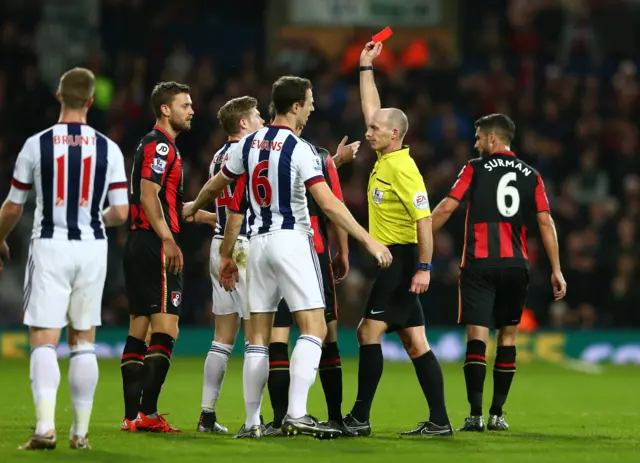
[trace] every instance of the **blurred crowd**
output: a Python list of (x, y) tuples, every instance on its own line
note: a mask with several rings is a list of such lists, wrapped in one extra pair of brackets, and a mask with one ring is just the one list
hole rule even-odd
[[(538, 169), (545, 180), (560, 239), (563, 270), (568, 283), (567, 299), (553, 303), (547, 259), (535, 233), (530, 237), (531, 281), (528, 305), (540, 326), (576, 328), (607, 327), (640, 328), (640, 288), (638, 277), (640, 217), (640, 81), (634, 52), (640, 49), (633, 26), (639, 17), (637, 2), (618, 1), (490, 0), (461, 3), (459, 61), (431, 43), (427, 65), (404, 70), (400, 65), (375, 75), (384, 106), (401, 107), (409, 116), (410, 128), (406, 141), (425, 178), (432, 207), (448, 192), (462, 166), (476, 154), (473, 150), (474, 119), (490, 112), (508, 113), (518, 125), (514, 152)], [(264, 2), (255, 1), (255, 8), (238, 18), (225, 2), (210, 2), (216, 6), (189, 7), (169, 1), (102, 1), (99, 29), (101, 44), (86, 50), (83, 62), (69, 63), (89, 66), (98, 76), (96, 101), (88, 122), (121, 145), (129, 167), (137, 142), (154, 124), (147, 98), (153, 85), (162, 79), (190, 83), (196, 116), (191, 132), (180, 135), (177, 142), (185, 159), (185, 198), (194, 198), (206, 178), (212, 155), (226, 139), (214, 115), (227, 99), (247, 94), (257, 97), (266, 118), (271, 83), (278, 75), (293, 73), (313, 79), (316, 108), (302, 136), (333, 151), (343, 136), (364, 141), (364, 124), (360, 108), (357, 72), (331, 61), (311, 44), (282, 42), (266, 67)], [(0, 195), (7, 192), (15, 157), (25, 138), (56, 122), (58, 107), (53, 95), (56, 84), (38, 41), (43, 18), (37, 0), (0, 5)], [(457, 280), (464, 225), (462, 208), (436, 237), (432, 285), (422, 299), (428, 325), (452, 325), (457, 319)], [(188, 224), (184, 235), (185, 274), (184, 323), (205, 324), (210, 317), (210, 284), (207, 265), (211, 230)], [(30, 211), (10, 242), (14, 258), (0, 280), (0, 326), (17, 325), (21, 320), (21, 287), (31, 224)], [(109, 271), (104, 300), (103, 324), (121, 325), (127, 322), (127, 299), (124, 290), (121, 259), (127, 228), (110, 231)], [(341, 319), (348, 324), (358, 322), (375, 267), (352, 241), (350, 275), (339, 287)], [(355, 162), (340, 169), (340, 177), (347, 204), (360, 223), (367, 223), (366, 181), (375, 156), (365, 142)]]

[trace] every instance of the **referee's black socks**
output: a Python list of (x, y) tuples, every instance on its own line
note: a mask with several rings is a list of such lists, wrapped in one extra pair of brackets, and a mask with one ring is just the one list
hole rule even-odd
[(368, 421), (370, 417), (370, 412), (377, 387), (381, 378), (383, 370), (383, 357), (381, 344), (360, 345), (359, 354), (358, 381), (358, 389), (356, 401), (350, 415), (360, 422)]
[(161, 389), (167, 375), (169, 368), (175, 339), (167, 333), (153, 333), (151, 337), (144, 362), (143, 379), (143, 391), (140, 410), (144, 415), (151, 415), (157, 412), (157, 404)]
[(341, 408), (343, 389), (341, 360), (337, 342), (324, 344), (319, 366), (319, 374), (327, 405), (328, 413), (328, 419), (341, 422), (342, 418)]
[(472, 340), (467, 342), (467, 347), (463, 369), (465, 378), (468, 401), (470, 405), (470, 416), (479, 416), (483, 414), (482, 407), (484, 382), (486, 375), (486, 345), (483, 341), (477, 340)]
[(144, 363), (147, 347), (144, 341), (128, 335), (121, 359), (121, 369), (125, 410), (125, 418), (132, 421), (136, 419), (139, 409), (142, 390), (142, 383)]
[(494, 387), (494, 391), (492, 403), (490, 410), (490, 414), (500, 416), (504, 413), (502, 409), (506, 401), (516, 369), (516, 346), (498, 346), (493, 371)]
[(442, 371), (439, 363), (434, 353), (430, 350), (422, 356), (412, 359), (413, 364), (420, 384), (428, 404), (430, 411), (429, 421), (437, 425), (442, 426), (449, 425), (449, 420), (446, 409), (444, 391), (444, 380)]
[(288, 397), (290, 381), (290, 366), (288, 344), (278, 342), (269, 344), (269, 368), (268, 387), (270, 399), (274, 415), (273, 423), (275, 427), (280, 427), (288, 409)]

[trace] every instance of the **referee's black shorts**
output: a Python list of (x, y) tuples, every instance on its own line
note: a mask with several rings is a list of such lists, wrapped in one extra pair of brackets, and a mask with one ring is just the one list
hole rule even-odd
[[(323, 281), (325, 305), (325, 320), (327, 324), (333, 321), (337, 320), (337, 300), (335, 288), (335, 281), (331, 263), (331, 258), (328, 251), (317, 255), (319, 262)], [(287, 328), (293, 326), (293, 317), (284, 298), (279, 303), (274, 320), (273, 327), (278, 328)]]
[(525, 268), (515, 267), (471, 268), (463, 266), (460, 270), (459, 283), (459, 299), (458, 322), (467, 325), (481, 326), (491, 328), (501, 328), (507, 326), (514, 326), (520, 323), (527, 294), (529, 282), (529, 271)]
[(398, 244), (388, 246), (393, 258), (391, 267), (378, 269), (367, 302), (364, 318), (374, 320), (383, 321), (388, 325), (387, 332), (392, 332), (401, 329), (424, 325), (425, 321), (424, 315), (418, 295), (410, 292), (411, 282), (417, 270), (418, 258), (417, 244)]
[(182, 272), (176, 275), (166, 270), (162, 242), (154, 231), (136, 230), (129, 233), (124, 252), (124, 275), (129, 301), (129, 309), (130, 315), (139, 316), (148, 316), (159, 313), (164, 313), (180, 315), (183, 293), (183, 281)]

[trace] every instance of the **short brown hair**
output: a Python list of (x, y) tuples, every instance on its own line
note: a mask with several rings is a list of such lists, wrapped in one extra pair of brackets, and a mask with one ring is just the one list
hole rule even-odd
[(304, 104), (306, 96), (306, 92), (313, 87), (309, 79), (293, 76), (282, 76), (272, 85), (272, 101), (276, 115), (283, 115), (287, 114), (295, 103)]
[(176, 95), (184, 93), (190, 93), (190, 86), (171, 81), (169, 82), (159, 82), (153, 89), (151, 95), (151, 105), (156, 119), (159, 119), (162, 115), (161, 106), (166, 105), (170, 105)]
[(240, 121), (243, 117), (247, 117), (252, 109), (257, 108), (258, 103), (255, 98), (248, 96), (243, 96), (230, 100), (222, 106), (218, 112), (217, 117), (223, 129), (230, 135), (237, 134), (240, 130)]
[(493, 132), (506, 143), (511, 143), (515, 136), (516, 125), (507, 115), (496, 113), (496, 114), (492, 114), (482, 117), (475, 121), (475, 128), (480, 130), (482, 132)]
[(67, 71), (61, 76), (58, 89), (61, 101), (63, 105), (71, 109), (80, 109), (85, 107), (94, 94), (95, 86), (95, 76), (89, 69), (76, 67)]

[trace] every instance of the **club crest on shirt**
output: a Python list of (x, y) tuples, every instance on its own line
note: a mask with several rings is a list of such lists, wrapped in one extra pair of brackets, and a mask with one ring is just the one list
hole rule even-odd
[(174, 307), (178, 307), (180, 305), (181, 301), (181, 293), (178, 291), (172, 291), (171, 296), (171, 300), (172, 304)]
[(427, 195), (425, 192), (417, 192), (413, 198), (413, 202), (414, 206), (415, 207), (420, 210), (425, 210), (429, 208), (429, 203)]
[(372, 195), (374, 203), (379, 204), (381, 204), (383, 199), (384, 193), (384, 191), (380, 190), (376, 187), (377, 188), (374, 188)]

